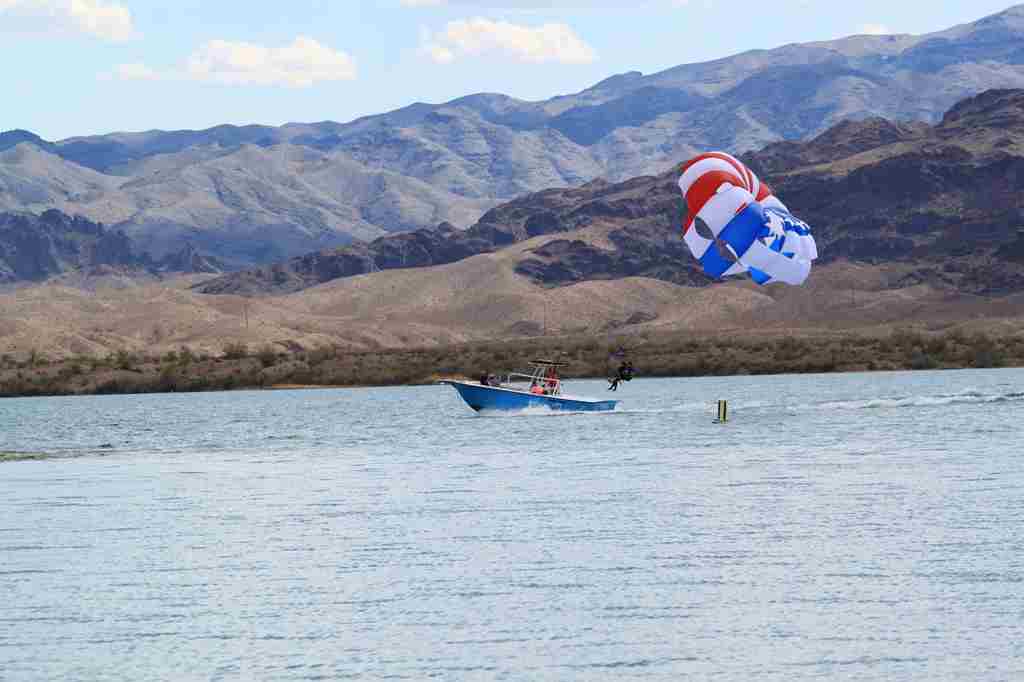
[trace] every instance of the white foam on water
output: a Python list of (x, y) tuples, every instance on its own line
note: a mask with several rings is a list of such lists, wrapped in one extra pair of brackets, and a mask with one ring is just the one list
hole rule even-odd
[(797, 409), (855, 410), (863, 409), (890, 409), (912, 407), (934, 407), (961, 404), (985, 404), (1024, 401), (1024, 392), (986, 393), (975, 390), (966, 390), (958, 393), (948, 394), (926, 395), (870, 398), (858, 400), (832, 401), (800, 405)]
[(554, 416), (579, 415), (594, 415), (609, 414), (622, 411), (620, 405), (613, 410), (598, 411), (594, 410), (578, 410), (554, 409), (548, 406), (540, 405), (513, 410), (492, 410), (484, 409), (477, 413), (479, 416), (494, 417)]
[[(1024, 391), (1011, 391), (995, 393), (988, 393), (974, 389), (968, 389), (957, 393), (929, 395), (883, 396), (849, 400), (835, 400), (789, 404), (782, 401), (729, 401), (730, 411), (734, 413), (784, 409), (797, 412), (827, 410), (868, 410), (925, 407), (939, 407), (951, 405), (990, 404), (1013, 402), (1024, 402)], [(716, 402), (712, 400), (690, 401), (661, 406), (650, 406), (636, 405), (642, 398), (625, 405), (620, 404), (615, 411), (621, 414), (659, 414), (704, 413), (713, 414)]]

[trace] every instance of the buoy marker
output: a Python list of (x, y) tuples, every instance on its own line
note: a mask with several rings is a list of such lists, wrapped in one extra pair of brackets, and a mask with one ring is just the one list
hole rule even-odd
[(717, 417), (714, 421), (714, 423), (728, 423), (728, 408), (726, 400), (717, 400)]

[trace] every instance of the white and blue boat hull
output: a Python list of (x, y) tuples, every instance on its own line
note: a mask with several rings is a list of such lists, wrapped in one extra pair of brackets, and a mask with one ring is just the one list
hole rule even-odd
[(480, 384), (451, 380), (440, 382), (452, 386), (459, 394), (469, 407), (478, 412), (497, 411), (521, 411), (533, 408), (540, 408), (554, 411), (577, 412), (601, 412), (614, 410), (619, 400), (601, 400), (564, 396), (540, 395), (510, 388), (487, 386)]

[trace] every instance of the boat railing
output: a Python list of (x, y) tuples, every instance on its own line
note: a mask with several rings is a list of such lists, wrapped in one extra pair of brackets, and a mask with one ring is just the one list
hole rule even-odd
[(539, 376), (532, 374), (512, 372), (507, 374), (496, 377), (498, 387), (511, 388), (517, 388), (515, 384), (527, 384), (527, 388), (517, 390), (528, 390), (534, 385), (541, 385), (545, 390), (545, 394), (550, 395), (559, 395), (561, 392), (561, 380)]

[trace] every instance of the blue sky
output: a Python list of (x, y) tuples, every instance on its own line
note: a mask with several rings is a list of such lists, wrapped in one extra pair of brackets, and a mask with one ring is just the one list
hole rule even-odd
[(419, 0), (246, 2), (185, 0), (0, 0), (0, 75), (4, 87), (0, 129), (27, 128), (49, 139), (106, 132), (209, 127), (220, 123), (277, 125), (290, 121), (348, 120), (421, 101), (440, 102), (475, 92), (499, 92), (530, 100), (581, 90), (610, 75), (632, 70), (648, 73), (684, 63), (709, 60), (750, 49), (835, 38), (863, 32), (924, 33), (971, 21), (1010, 7), (1008, 0), (903, 0), (728, 2), (717, 0), (636, 0), (632, 2)]

